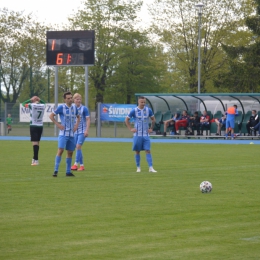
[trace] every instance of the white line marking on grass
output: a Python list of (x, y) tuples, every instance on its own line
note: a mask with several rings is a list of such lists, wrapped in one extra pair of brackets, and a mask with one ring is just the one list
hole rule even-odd
[(246, 238), (242, 238), (239, 240), (250, 241), (259, 241), (260, 243), (260, 236), (256, 236), (252, 237)]

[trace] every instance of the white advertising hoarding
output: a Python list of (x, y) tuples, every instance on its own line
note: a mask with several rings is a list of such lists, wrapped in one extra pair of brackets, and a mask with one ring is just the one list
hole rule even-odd
[[(19, 114), (20, 118), (20, 122), (30, 122), (30, 109), (28, 108), (23, 107), (21, 103), (20, 105), (20, 110)], [(53, 112), (55, 108), (55, 104), (53, 103), (46, 103), (45, 106), (46, 104), (43, 120), (43, 122), (52, 122), (49, 117), (49, 115)], [(59, 103), (58, 105), (60, 105)]]

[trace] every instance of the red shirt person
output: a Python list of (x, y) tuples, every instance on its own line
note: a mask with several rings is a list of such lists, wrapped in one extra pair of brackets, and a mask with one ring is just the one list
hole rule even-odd
[(189, 117), (186, 110), (185, 109), (182, 113), (182, 115), (180, 119), (180, 120), (175, 121), (175, 127), (177, 136), (179, 133), (179, 128), (182, 127), (187, 127), (188, 123)]

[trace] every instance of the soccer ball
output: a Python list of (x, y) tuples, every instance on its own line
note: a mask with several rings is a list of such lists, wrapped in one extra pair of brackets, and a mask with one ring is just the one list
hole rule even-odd
[(210, 193), (212, 190), (212, 184), (208, 181), (203, 181), (200, 185), (200, 191), (203, 193)]

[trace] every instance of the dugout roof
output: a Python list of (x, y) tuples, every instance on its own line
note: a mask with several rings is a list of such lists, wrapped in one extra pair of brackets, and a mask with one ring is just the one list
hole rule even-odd
[(165, 112), (170, 110), (173, 114), (180, 111), (184, 110), (188, 110), (192, 113), (196, 111), (210, 111), (213, 115), (218, 111), (224, 112), (229, 106), (236, 104), (238, 108), (238, 110), (245, 114), (249, 111), (253, 110), (260, 111), (260, 93), (209, 93), (205, 94), (169, 93), (135, 93), (136, 99), (140, 96), (144, 96), (147, 100), (147, 104), (153, 111), (155, 113), (158, 111)]

